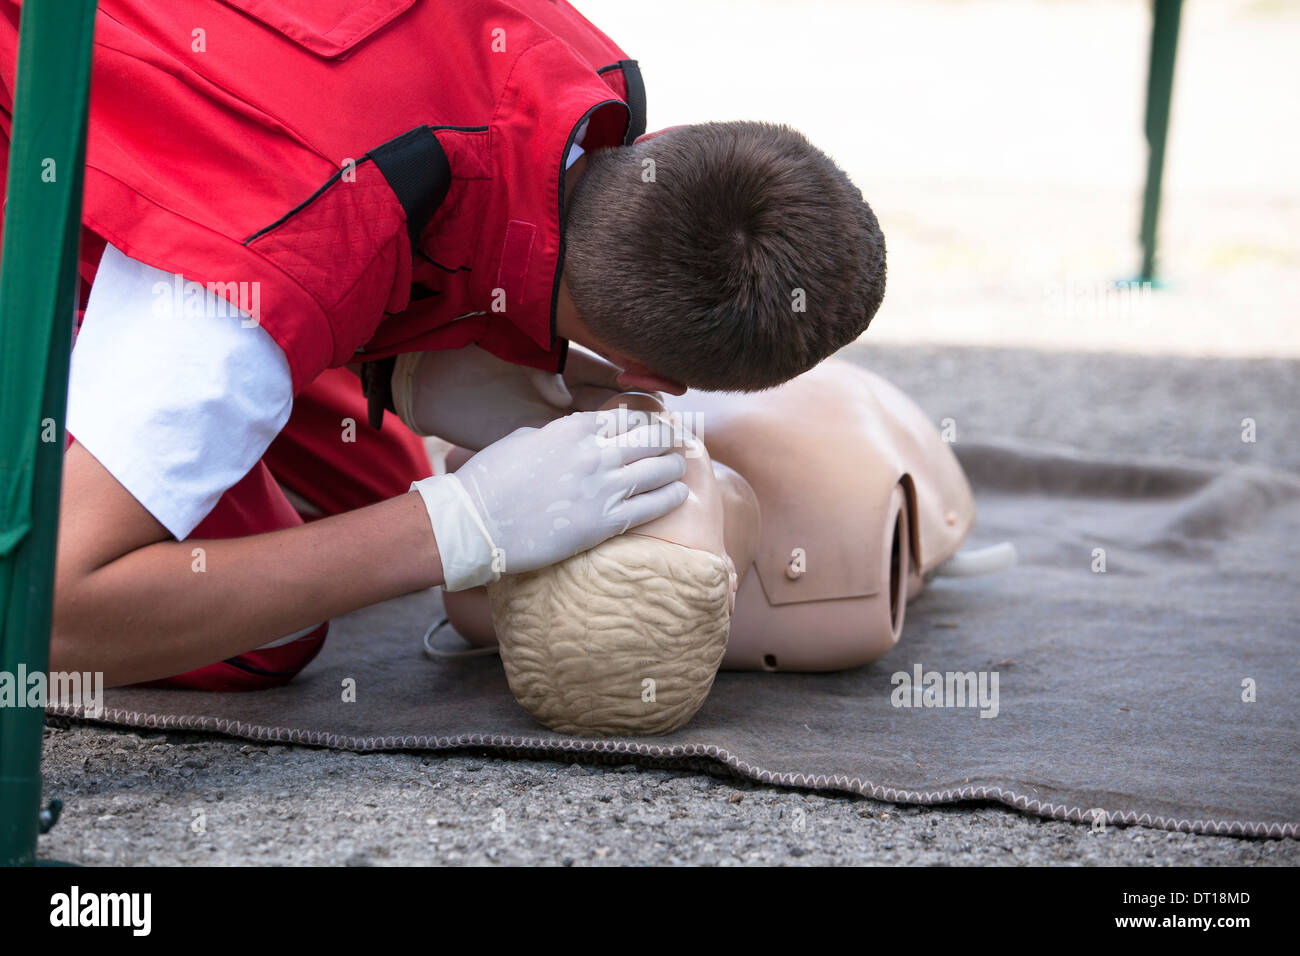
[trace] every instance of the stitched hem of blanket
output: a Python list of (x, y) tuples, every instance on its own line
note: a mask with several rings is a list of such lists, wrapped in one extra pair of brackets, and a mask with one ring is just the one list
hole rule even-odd
[(893, 787), (850, 776), (775, 772), (746, 762), (723, 748), (706, 744), (655, 745), (623, 741), (557, 737), (550, 738), (481, 734), (446, 736), (412, 735), (376, 737), (359, 737), (252, 724), (219, 718), (153, 714), (106, 708), (98, 718), (86, 717), (82, 706), (50, 705), (46, 712), (90, 723), (164, 730), (208, 731), (245, 739), (317, 746), (359, 752), (480, 748), (555, 753), (617, 754), (653, 758), (709, 758), (756, 782), (788, 787), (848, 792), (890, 803), (932, 805), (966, 801), (992, 801), (1041, 817), (1095, 825), (1099, 810), (1106, 825), (1132, 825), (1197, 834), (1275, 838), (1300, 838), (1300, 824), (1169, 817), (1100, 807), (1085, 808), (1040, 800), (1001, 786), (974, 786), (928, 791)]

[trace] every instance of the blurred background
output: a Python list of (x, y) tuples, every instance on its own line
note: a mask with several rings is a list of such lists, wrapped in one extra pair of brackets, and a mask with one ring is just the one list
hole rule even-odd
[(1138, 233), (1147, 154), (1143, 126), (1152, 14), (1149, 0), (660, 0), (575, 0), (578, 8), (641, 63), (648, 90), (648, 128), (716, 119), (762, 119), (795, 125), (848, 171), (876, 211), (888, 241), (890, 273), (886, 302), (861, 344), (961, 345), (1231, 358), (1300, 356), (1300, 5), (1296, 0), (1185, 0), (1178, 44), (1161, 213), (1158, 276), (1165, 285), (1152, 291), (1115, 289), (1113, 282), (1138, 276)]

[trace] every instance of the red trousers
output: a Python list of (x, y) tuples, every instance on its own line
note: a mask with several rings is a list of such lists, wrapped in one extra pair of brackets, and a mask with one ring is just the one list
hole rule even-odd
[[(407, 492), (411, 482), (429, 476), (433, 468), (422, 440), (389, 414), (379, 432), (368, 426), (366, 405), (357, 377), (342, 367), (325, 371), (295, 398), (291, 416), (260, 462), (240, 482), (228, 490), (190, 536), (196, 540), (240, 537), (303, 524), (306, 520), (356, 509)], [(312, 631), (278, 646), (254, 650), (169, 678), (153, 681), (141, 686), (231, 691), (260, 689), (286, 684), (316, 656), (326, 640), (328, 621)], [(280, 488), (284, 486), (323, 514), (301, 515)]]

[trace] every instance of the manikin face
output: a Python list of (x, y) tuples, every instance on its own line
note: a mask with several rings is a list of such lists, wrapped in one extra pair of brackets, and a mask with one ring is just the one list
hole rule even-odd
[(729, 566), (730, 588), (729, 610), (733, 609), (737, 585), (736, 564), (728, 554), (725, 537), (726, 518), (722, 493), (711, 460), (703, 442), (689, 431), (679, 416), (670, 416), (657, 396), (647, 393), (622, 393), (604, 404), (603, 412), (615, 420), (618, 433), (660, 420), (673, 425), (679, 437), (674, 446), (686, 459), (686, 473), (682, 479), (689, 492), (686, 502), (666, 515), (631, 530), (626, 534), (665, 541), (682, 547), (705, 551), (724, 559)]

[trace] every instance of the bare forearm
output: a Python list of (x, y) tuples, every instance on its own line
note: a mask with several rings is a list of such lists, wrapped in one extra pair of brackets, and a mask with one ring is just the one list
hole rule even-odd
[(288, 529), (240, 538), (159, 542), (141, 547), (83, 575), (56, 596), (51, 665), (55, 670), (102, 671), (109, 686), (170, 676), (244, 652), (285, 635), (378, 601), (442, 583), (442, 568), (425, 507), (418, 494), (408, 493), (366, 508)]

